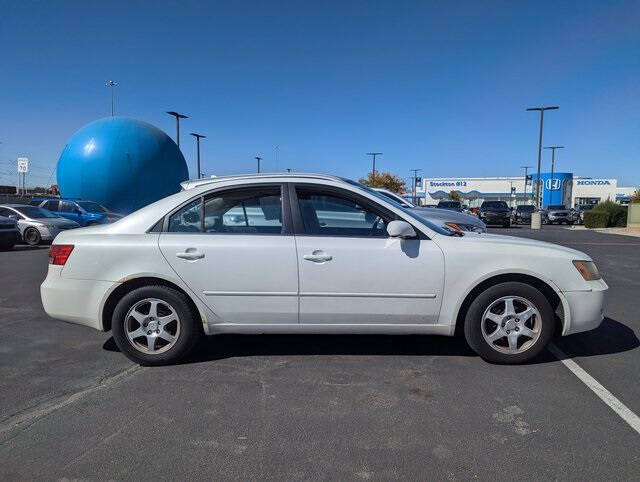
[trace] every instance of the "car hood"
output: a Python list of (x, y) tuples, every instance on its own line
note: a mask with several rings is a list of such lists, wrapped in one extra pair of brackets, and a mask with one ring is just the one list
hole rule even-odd
[(447, 209), (437, 208), (416, 207), (411, 209), (415, 213), (432, 221), (451, 222), (461, 224), (466, 224), (481, 227), (486, 227), (484, 223), (476, 217), (474, 216)]
[(479, 234), (471, 232), (467, 232), (461, 240), (472, 243), (483, 243), (487, 245), (487, 249), (494, 249), (501, 246), (510, 248), (523, 249), (522, 253), (529, 253), (531, 249), (549, 250), (556, 254), (562, 253), (572, 260), (591, 260), (591, 257), (580, 251), (563, 246), (551, 243), (527, 238), (523, 238), (512, 236), (493, 234)]

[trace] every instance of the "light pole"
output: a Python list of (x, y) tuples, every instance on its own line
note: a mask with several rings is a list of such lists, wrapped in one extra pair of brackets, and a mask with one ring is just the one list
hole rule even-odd
[(383, 154), (380, 152), (371, 152), (365, 154), (372, 156), (372, 178), (375, 178), (376, 174), (376, 156), (381, 155)]
[(555, 150), (558, 149), (564, 148), (564, 146), (558, 146), (552, 145), (554, 146), (543, 147), (546, 149), (551, 149), (552, 151), (551, 177), (550, 182), (550, 190), (549, 203), (552, 204), (553, 195), (554, 179), (554, 168), (555, 154)]
[(257, 161), (257, 173), (260, 173), (260, 161), (264, 158), (257, 156), (255, 156), (255, 158)]
[(417, 173), (423, 169), (412, 169), (409, 171), (412, 171), (414, 175), (413, 176), (413, 187), (412, 191), (413, 203), (414, 205), (417, 204)]
[(206, 138), (206, 136), (201, 134), (195, 133), (191, 133), (189, 134), (193, 136), (196, 138), (197, 150), (197, 179), (201, 179), (200, 160), (200, 139), (202, 138)]
[(114, 114), (114, 87), (118, 85), (114, 80), (110, 80), (105, 84), (109, 87), (110, 87), (111, 93), (111, 115), (113, 118)]
[(532, 166), (521, 166), (521, 169), (524, 169), (524, 197), (526, 202), (527, 181), (528, 175), (528, 169), (532, 168), (530, 167)]
[(543, 130), (543, 126), (544, 112), (547, 110), (555, 110), (559, 109), (559, 106), (542, 106), (538, 107), (533, 107), (525, 109), (528, 111), (540, 111), (539, 141), (538, 150), (537, 178), (536, 193), (536, 206), (539, 210), (541, 208), (540, 197), (540, 186), (541, 156), (542, 148)]
[(180, 146), (180, 119), (185, 119), (189, 117), (187, 116), (174, 111), (167, 111), (166, 113), (175, 117), (176, 119), (176, 143), (179, 148)]

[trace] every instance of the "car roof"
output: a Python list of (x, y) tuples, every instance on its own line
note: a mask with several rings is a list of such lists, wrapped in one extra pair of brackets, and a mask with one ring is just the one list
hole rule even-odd
[(189, 190), (200, 186), (232, 180), (269, 179), (281, 178), (296, 179), (315, 179), (339, 181), (343, 182), (346, 180), (338, 176), (314, 173), (290, 172), (286, 172), (282, 173), (254, 173), (235, 175), (213, 177), (201, 179), (197, 179), (185, 181), (180, 184), (183, 190)]
[(0, 204), (0, 207), (11, 208), (30, 207), (34, 207), (34, 206), (26, 204), (11, 203), (9, 204)]

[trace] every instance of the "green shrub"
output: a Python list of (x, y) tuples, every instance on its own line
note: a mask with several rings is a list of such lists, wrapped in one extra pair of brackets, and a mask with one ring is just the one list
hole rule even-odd
[(606, 200), (597, 204), (592, 211), (597, 212), (604, 212), (608, 213), (609, 217), (608, 222), (608, 227), (622, 227), (626, 226), (627, 218), (627, 208), (620, 205), (610, 200)]
[(604, 211), (596, 211), (596, 209), (584, 212), (584, 226), (588, 228), (604, 228), (609, 225), (610, 217), (608, 212)]

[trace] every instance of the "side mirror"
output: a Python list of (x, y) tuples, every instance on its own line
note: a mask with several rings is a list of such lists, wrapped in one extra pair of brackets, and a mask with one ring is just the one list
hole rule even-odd
[(7, 217), (13, 220), (17, 220), (17, 218), (18, 220), (17, 215), (13, 214), (11, 214)]
[(403, 239), (416, 237), (416, 232), (410, 224), (405, 221), (395, 220), (390, 222), (387, 226), (387, 232), (391, 238), (399, 238)]

